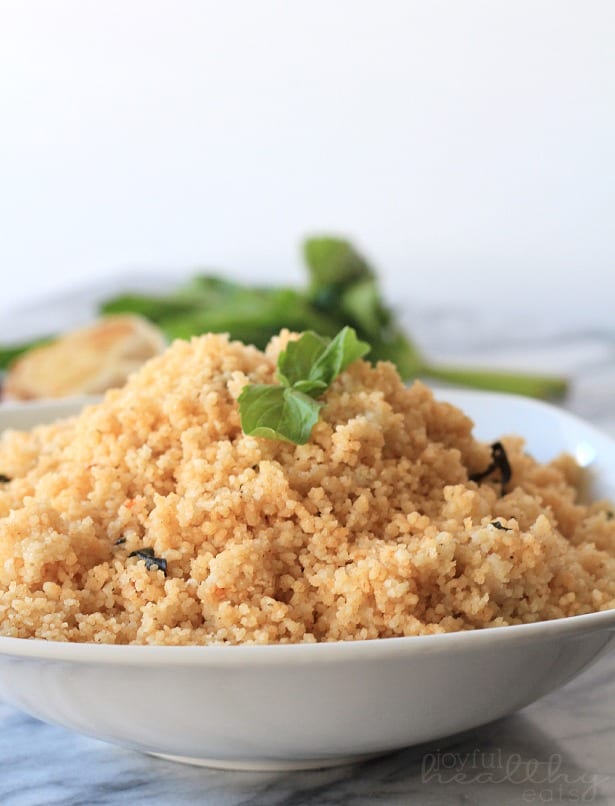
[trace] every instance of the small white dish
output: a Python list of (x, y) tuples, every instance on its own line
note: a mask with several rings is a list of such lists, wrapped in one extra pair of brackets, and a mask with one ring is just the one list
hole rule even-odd
[[(228, 768), (262, 770), (322, 767), (348, 762), (467, 730), (515, 711), (572, 679), (615, 645), (615, 609), (582, 616), (533, 624), (431, 636), (306, 645), (157, 647), (60, 643), (0, 637), (0, 694), (15, 705), (40, 718), (96, 738), (179, 761)], [(466, 411), (477, 422), (476, 436), (487, 441), (513, 431), (526, 437), (529, 451), (544, 461), (566, 449), (592, 471), (591, 496), (615, 498), (615, 443), (585, 423), (554, 407), (522, 398), (488, 393), (449, 391), (440, 395)], [(84, 400), (29, 404), (8, 404), (0, 407), (0, 430), (9, 427), (23, 428), (77, 411)]]

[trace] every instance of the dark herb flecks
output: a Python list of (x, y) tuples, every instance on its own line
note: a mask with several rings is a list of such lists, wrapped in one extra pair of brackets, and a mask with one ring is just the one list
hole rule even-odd
[(12, 479), (8, 476), (6, 474), (0, 473), (0, 483), (5, 484), (3, 483), (8, 483), (12, 481)]
[(511, 528), (505, 526), (499, 521), (493, 521), (489, 524), (499, 530), (508, 531), (512, 531)]
[(615, 515), (611, 510), (607, 510), (609, 511), (606, 511), (606, 518), (609, 522), (610, 521), (614, 519)]
[(132, 552), (127, 556), (132, 557), (136, 557), (139, 559), (143, 560), (146, 566), (147, 570), (151, 570), (153, 567), (163, 571), (166, 576), (167, 570), (167, 563), (166, 559), (156, 557), (152, 548), (147, 547)]
[(512, 470), (504, 447), (502, 443), (498, 441), (491, 445), (492, 460), (488, 466), (484, 471), (470, 475), (470, 480), (478, 483), (496, 471), (500, 471), (500, 482), (502, 486), (502, 494), (504, 494), (506, 486), (510, 480), (512, 475)]
[(127, 538), (125, 537), (120, 537), (115, 541), (115, 545), (118, 546), (126, 543), (127, 542)]

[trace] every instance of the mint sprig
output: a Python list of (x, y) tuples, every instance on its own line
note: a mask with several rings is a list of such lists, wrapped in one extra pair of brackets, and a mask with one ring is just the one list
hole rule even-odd
[(359, 341), (353, 328), (345, 327), (332, 339), (324, 338), (311, 331), (304, 332), (298, 340), (290, 342), (278, 358), (276, 375), (280, 383), (247, 385), (238, 398), (242, 430), (248, 435), (272, 439), (278, 439), (300, 445), (308, 441), (324, 404), (318, 400), (326, 391), (334, 380), (352, 363), (370, 351), (369, 344)]
[(323, 404), (293, 387), (266, 385), (246, 385), (239, 398), (240, 413), (243, 432), (249, 435), (270, 439), (278, 439), (298, 444), (304, 444), (309, 440), (313, 427), (318, 420), (320, 410)]

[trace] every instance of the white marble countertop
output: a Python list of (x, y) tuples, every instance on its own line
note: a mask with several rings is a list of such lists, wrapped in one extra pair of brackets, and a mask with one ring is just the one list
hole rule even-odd
[[(174, 764), (107, 745), (38, 721), (0, 702), (0, 802), (5, 806), (147, 803), (156, 806), (183, 804), (219, 804), (223, 806), (286, 806), (342, 804), (475, 804), (482, 806), (535, 803), (615, 804), (615, 653), (603, 659), (572, 683), (518, 713), (460, 737), (398, 752), (363, 764), (318, 771), (286, 773), (256, 773), (221, 771)], [(503, 341), (496, 316), (477, 325), (473, 315), (450, 311), (443, 315), (427, 312), (415, 318), (412, 331), (439, 357), (464, 362), (498, 363), (567, 373), (574, 382), (565, 406), (615, 436), (615, 333), (567, 332), (565, 328), (529, 322)]]
[(612, 805), (615, 801), (615, 655), (609, 656), (566, 687), (519, 712), (455, 740), (404, 750), (360, 765), (305, 772), (261, 773), (214, 770), (175, 764), (98, 742), (38, 721), (6, 705), (0, 705), (0, 800), (4, 806), (67, 806), (126, 803), (171, 806), (182, 804), (212, 804), (223, 806), (323, 806), (383, 804), (394, 806), (411, 803), (433, 806), (463, 804), (511, 806), (528, 803), (568, 804), (573, 802)]

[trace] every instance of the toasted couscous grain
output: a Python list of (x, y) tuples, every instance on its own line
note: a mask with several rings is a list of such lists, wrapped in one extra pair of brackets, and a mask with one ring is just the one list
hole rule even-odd
[(332, 384), (310, 442), (303, 446), (246, 436), (241, 432), (237, 398), (247, 382), (274, 382), (275, 362), (290, 333), (274, 339), (265, 353), (215, 334), (176, 344), (135, 373), (124, 388), (109, 392), (101, 404), (88, 407), (76, 418), (24, 432), (6, 432), (0, 440), (0, 471), (11, 480), (0, 483), (0, 633), (7, 636), (81, 642), (173, 644), (317, 642), (428, 634), (565, 617), (615, 607), (615, 522), (605, 503), (583, 504), (577, 499), (581, 472), (569, 456), (541, 466), (525, 453), (519, 437), (502, 438), (513, 471), (503, 495), (497, 472), (477, 483), (468, 479), (490, 465), (490, 448), (472, 437), (472, 421), (454, 406), (436, 400), (421, 382), (406, 389), (392, 365), (356, 362)]

